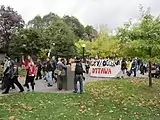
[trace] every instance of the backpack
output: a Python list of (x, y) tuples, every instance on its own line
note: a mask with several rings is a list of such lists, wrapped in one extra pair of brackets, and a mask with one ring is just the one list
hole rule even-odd
[(83, 74), (83, 68), (81, 63), (76, 63), (75, 72), (77, 74)]

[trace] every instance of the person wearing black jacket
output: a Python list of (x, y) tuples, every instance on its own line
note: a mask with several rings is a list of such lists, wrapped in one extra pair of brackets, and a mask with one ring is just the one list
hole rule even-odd
[(76, 59), (75, 63), (76, 61), (75, 72), (74, 85), (74, 93), (77, 93), (78, 89), (77, 86), (77, 82), (79, 82), (80, 86), (80, 94), (84, 93), (83, 92), (83, 79), (84, 81), (83, 73), (85, 72), (83, 68), (83, 66), (79, 58), (76, 58)]
[(13, 83), (15, 83), (18, 87), (20, 90), (21, 93), (22, 91), (23, 93), (24, 89), (20, 83), (19, 84), (18, 77), (18, 66), (15, 65), (13, 60), (11, 60), (10, 65), (9, 69), (8, 67), (9, 70), (8, 75), (8, 79), (5, 91), (1, 94), (5, 94), (9, 93), (10, 88)]
[(41, 75), (42, 68), (42, 64), (40, 60), (38, 60), (37, 65), (37, 71), (36, 80), (41, 79), (42, 79), (42, 73)]
[(57, 80), (57, 79), (55, 75), (54, 74), (57, 64), (57, 62), (54, 56), (52, 57), (52, 61), (51, 61), (53, 69), (52, 70), (52, 78), (54, 78), (56, 84)]
[(49, 58), (47, 58), (46, 67), (46, 74), (44, 78), (45, 78), (48, 83), (48, 87), (54, 86), (53, 85), (52, 75), (53, 67), (51, 61), (50, 62)]
[[(10, 69), (10, 58), (6, 56), (4, 60), (4, 64), (3, 77), (1, 89), (4, 90), (7, 86), (9, 78), (9, 74), (10, 70), (9, 67)], [(14, 84), (10, 85), (12, 86), (12, 89), (16, 89), (15, 88)]]

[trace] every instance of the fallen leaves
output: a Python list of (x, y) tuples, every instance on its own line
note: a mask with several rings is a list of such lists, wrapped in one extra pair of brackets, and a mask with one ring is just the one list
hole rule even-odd
[(82, 111), (85, 111), (86, 110), (86, 106), (84, 105), (82, 105), (81, 108)]
[(32, 111), (33, 108), (24, 104), (21, 104), (22, 108), (29, 111)]
[(15, 116), (11, 116), (10, 115), (9, 120), (15, 120)]

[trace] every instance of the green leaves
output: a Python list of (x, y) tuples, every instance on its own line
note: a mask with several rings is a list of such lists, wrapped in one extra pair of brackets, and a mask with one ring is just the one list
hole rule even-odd
[(104, 57), (116, 55), (119, 55), (120, 51), (119, 52), (120, 46), (120, 41), (115, 38), (111, 36), (110, 37), (106, 36), (106, 34), (102, 32), (91, 42), (89, 41), (79, 40), (79, 41), (75, 43), (77, 50), (78, 55), (82, 55), (82, 44), (85, 44), (86, 45), (85, 50), (85, 56), (94, 57), (98, 56), (100, 57)]
[(19, 53), (28, 54), (35, 55), (40, 51), (40, 47), (43, 48), (45, 48), (45, 42), (42, 38), (41, 40), (41, 37), (38, 31), (35, 30), (37, 29), (30, 28), (28, 29), (23, 29), (19, 32), (14, 34), (12, 38), (12, 40), (10, 44), (10, 54), (21, 54)]
[(24, 21), (21, 16), (22, 15), (20, 15), (10, 7), (8, 7), (10, 6), (6, 7), (2, 5), (1, 7), (0, 5), (0, 27), (1, 25), (0, 30), (0, 34), (1, 42), (0, 40), (1, 47), (1, 51), (3, 52), (7, 52), (8, 50), (9, 44), (11, 40), (11, 37), (14, 31), (18, 31), (19, 29), (24, 27)]
[[(153, 58), (160, 58), (159, 54), (157, 54), (157, 51), (159, 51), (160, 41), (160, 21), (159, 17), (155, 17), (150, 14), (149, 10), (144, 12), (144, 11), (141, 10), (141, 12), (142, 12), (139, 20), (138, 23), (134, 24), (127, 24), (129, 25), (118, 29), (118, 33), (117, 35), (120, 40), (122, 40), (124, 45), (131, 44), (125, 48), (124, 51), (123, 50), (125, 56), (131, 57), (135, 56), (137, 57), (141, 56), (143, 58), (149, 58), (149, 48), (152, 48), (152, 53), (151, 53)], [(131, 51), (132, 50), (134, 51), (134, 55), (130, 54), (130, 56), (127, 51)], [(126, 55), (127, 54), (129, 55)]]

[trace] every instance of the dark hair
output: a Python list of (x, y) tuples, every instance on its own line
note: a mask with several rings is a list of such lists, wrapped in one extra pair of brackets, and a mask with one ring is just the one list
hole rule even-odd
[(80, 58), (78, 57), (76, 57), (76, 60), (80, 60)]
[(62, 58), (61, 61), (64, 61), (64, 58)]

